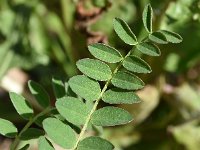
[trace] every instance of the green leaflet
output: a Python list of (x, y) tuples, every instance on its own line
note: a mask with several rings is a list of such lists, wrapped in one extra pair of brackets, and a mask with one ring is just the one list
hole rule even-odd
[(108, 65), (103, 62), (100, 62), (102, 61), (86, 58), (84, 59), (79, 60), (76, 64), (79, 70), (84, 74), (96, 80), (103, 81), (105, 81), (111, 78), (112, 74), (112, 72)]
[(14, 106), (16, 110), (19, 114), (21, 116), (25, 119), (30, 119), (33, 115), (33, 110), (31, 106), (29, 104), (25, 99), (24, 97), (13, 92), (10, 92), (9, 95), (13, 105)]
[(143, 16), (142, 20), (143, 18), (143, 23), (146, 30), (150, 33), (152, 33), (152, 24), (153, 12), (152, 8), (150, 4), (146, 5), (143, 11)]
[(54, 150), (54, 149), (51, 143), (43, 136), (41, 136), (38, 141), (38, 149), (41, 150)]
[(141, 73), (150, 73), (152, 71), (151, 68), (145, 61), (138, 57), (134, 56), (128, 56), (128, 58), (127, 56), (123, 62), (123, 66), (128, 70), (132, 72)]
[(136, 48), (142, 53), (150, 56), (160, 56), (161, 54), (160, 49), (155, 44), (148, 42), (143, 42), (145, 43), (141, 43), (137, 45), (136, 44)]
[(140, 101), (140, 99), (134, 92), (130, 91), (126, 91), (118, 89), (111, 89), (107, 91), (103, 94), (102, 100), (107, 103), (114, 104), (128, 104), (139, 103)]
[(89, 107), (87, 107), (85, 103), (84, 103), (79, 99), (72, 97), (64, 97), (60, 99), (56, 102), (56, 107), (59, 113), (68, 121), (76, 125), (81, 125), (85, 123), (86, 118), (90, 111)]
[(18, 150), (27, 150), (29, 148), (30, 144), (27, 144), (25, 145), (21, 148)]
[(92, 137), (88, 137), (82, 140), (79, 144), (77, 148), (77, 150), (113, 150), (114, 148), (114, 146), (108, 141), (99, 137), (94, 137), (94, 136)]
[(96, 44), (92, 44), (88, 46), (88, 48), (91, 54), (98, 59), (109, 63), (116, 63), (122, 60), (122, 56), (119, 51), (114, 48), (104, 44), (100, 43), (94, 43)]
[(135, 90), (143, 88), (145, 84), (144, 83), (140, 78), (130, 73), (126, 72), (118, 71), (120, 72), (117, 72), (114, 76), (111, 81), (113, 85), (119, 88), (130, 90)]
[(52, 80), (52, 84), (54, 92), (56, 99), (58, 99), (65, 96), (66, 94), (65, 90), (65, 86), (63, 82), (57, 78), (55, 77), (53, 77)]
[(164, 34), (168, 42), (174, 43), (178, 43), (182, 42), (183, 39), (182, 38), (179, 34), (169, 31), (165, 30), (160, 30), (160, 32)]
[(131, 122), (133, 119), (130, 113), (127, 111), (121, 108), (109, 106), (105, 107), (104, 107), (95, 111), (92, 116), (91, 119), (91, 123), (98, 126), (112, 126), (125, 124)]
[(37, 83), (33, 81), (29, 81), (28, 84), (29, 88), (31, 92), (34, 96), (37, 101), (41, 106), (45, 108), (49, 106), (50, 104), (50, 99), (47, 93), (42, 87), (42, 86)]
[(75, 133), (71, 127), (65, 124), (59, 120), (55, 118), (48, 118), (43, 121), (43, 127), (49, 138), (51, 139), (57, 144), (64, 148), (69, 149), (73, 147), (76, 141), (76, 138)]
[(135, 35), (131, 30), (127, 23), (121, 19), (119, 18), (115, 18), (113, 21), (113, 26), (116, 33), (121, 39), (123, 41), (127, 44), (132, 45), (136, 45), (137, 43), (137, 39)]
[(36, 128), (28, 128), (26, 131), (21, 134), (20, 139), (21, 140), (27, 140), (39, 138), (41, 136), (45, 134), (44, 131)]
[(68, 82), (70, 86), (73, 91), (74, 92), (78, 95), (87, 100), (94, 101), (98, 99), (101, 92), (100, 86), (98, 82), (93, 80), (89, 78), (84, 75), (78, 75), (76, 76), (75, 76), (71, 78), (70, 78), (69, 82)]
[(168, 43), (166, 38), (164, 34), (158, 31), (157, 32), (153, 32), (153, 33), (149, 35), (149, 39), (154, 42), (160, 44), (167, 44)]
[(18, 131), (16, 127), (15, 127), (13, 123), (7, 120), (0, 118), (0, 134), (7, 137), (11, 138), (15, 137)]

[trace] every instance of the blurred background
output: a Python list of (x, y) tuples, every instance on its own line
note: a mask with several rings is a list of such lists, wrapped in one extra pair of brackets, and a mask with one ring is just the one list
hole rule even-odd
[[(23, 94), (32, 104), (37, 111), (42, 110), (33, 100), (27, 89), (27, 81), (31, 79), (38, 82), (43, 85), (50, 95), (54, 106), (55, 98), (52, 91), (51, 79), (53, 75), (66, 82), (71, 76), (81, 73), (77, 69), (75, 63), (79, 58), (92, 57), (87, 50), (87, 45), (91, 43), (100, 42), (108, 43), (119, 50), (124, 54), (132, 48), (123, 43), (113, 31), (112, 20), (115, 17), (119, 17), (128, 22), (132, 29), (139, 39), (146, 35), (142, 22), (142, 12), (145, 5), (151, 3), (154, 10), (153, 29), (164, 29), (173, 31), (179, 33), (183, 38), (183, 42), (175, 45), (171, 44), (160, 46), (162, 56), (158, 58), (146, 57), (141, 55), (151, 66), (153, 70), (151, 74), (139, 76), (146, 82), (146, 87), (138, 92), (143, 102), (139, 104), (129, 105), (120, 105), (133, 114), (135, 120), (128, 125), (109, 128), (104, 129), (103, 136), (108, 139), (116, 146), (116, 150), (200, 150), (200, 0), (0, 0), (0, 118), (4, 118), (10, 120), (16, 124), (20, 130), (26, 122), (19, 117), (9, 99), (8, 92), (13, 91)], [(11, 140), (0, 137), (0, 150), (7, 150)], [(37, 149), (37, 141), (33, 139), (31, 149)]]

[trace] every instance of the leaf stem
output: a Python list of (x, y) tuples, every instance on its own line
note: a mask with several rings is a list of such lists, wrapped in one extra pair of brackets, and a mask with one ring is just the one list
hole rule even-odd
[(113, 77), (118, 71), (122, 65), (124, 60), (125, 60), (125, 58), (129, 56), (133, 50), (132, 48), (128, 53), (121, 61), (117, 66), (113, 72), (111, 77), (105, 84), (98, 98), (95, 102), (92, 109), (91, 110), (82, 129), (80, 133), (73, 149), (71, 150), (76, 150), (81, 139), (83, 138), (84, 134), (85, 133), (89, 123), (91, 119), (92, 114), (94, 113), (97, 108), (98, 105), (103, 95), (107, 89), (110, 84), (111, 81)]
[(53, 109), (50, 107), (48, 107), (34, 117), (29, 120), (29, 121), (20, 132), (16, 137), (14, 141), (11, 146), (10, 150), (16, 150), (16, 149), (19, 144), (21, 135), (36, 121), (39, 117), (44, 115), (51, 111)]

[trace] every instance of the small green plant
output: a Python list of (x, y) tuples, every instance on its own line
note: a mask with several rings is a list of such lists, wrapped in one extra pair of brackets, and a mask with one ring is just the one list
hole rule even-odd
[[(121, 108), (114, 106), (107, 106), (97, 109), (98, 105), (101, 100), (109, 104), (131, 104), (140, 102), (140, 98), (133, 91), (141, 89), (145, 86), (144, 82), (133, 73), (151, 73), (151, 67), (143, 60), (137, 56), (133, 55), (133, 50), (138, 50), (142, 53), (151, 56), (160, 56), (161, 53), (159, 49), (155, 44), (180, 43), (182, 40), (181, 36), (172, 32), (163, 30), (153, 31), (152, 26), (152, 22), (153, 12), (151, 6), (147, 5), (143, 12), (143, 20), (144, 26), (148, 34), (143, 40), (139, 41), (126, 22), (116, 17), (113, 21), (114, 30), (122, 41), (134, 47), (124, 56), (122, 56), (119, 51), (114, 48), (104, 44), (98, 43), (89, 45), (88, 48), (90, 52), (96, 59), (85, 58), (78, 61), (76, 65), (83, 75), (77, 75), (70, 78), (65, 88), (64, 84), (61, 81), (54, 78), (53, 81), (53, 88), (57, 99), (55, 107), (51, 106), (49, 96), (41, 86), (33, 81), (29, 81), (28, 85), (31, 92), (37, 101), (44, 109), (43, 111), (36, 115), (31, 107), (24, 97), (10, 91), (10, 98), (15, 108), (22, 118), (23, 118), (29, 121), (19, 133), (17, 129), (10, 121), (4, 119), (0, 119), (0, 134), (10, 138), (15, 138), (11, 146), (11, 150), (17, 150), (20, 140), (27, 140), (37, 138), (39, 138), (38, 143), (39, 150), (54, 150), (53, 146), (51, 142), (55, 143), (66, 149), (79, 150), (111, 150), (115, 147), (107, 140), (97, 136), (90, 136), (85, 138), (85, 134), (88, 129), (109, 126), (113, 126), (126, 124), (132, 121), (133, 119), (132, 115), (127, 111)], [(44, 129), (30, 128), (31, 124), (36, 124)], [(109, 64), (115, 64), (116, 68), (111, 69)], [(22, 149), (28, 149), (29, 145), (25, 145)], [(70, 89), (73, 91), (67, 90), (65, 89)], [(103, 85), (101, 89), (100, 85)]]

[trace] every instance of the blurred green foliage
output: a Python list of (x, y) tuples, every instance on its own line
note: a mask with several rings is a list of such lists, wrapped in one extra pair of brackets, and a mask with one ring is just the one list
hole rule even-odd
[[(199, 127), (200, 119), (200, 46), (199, 42), (200, 36), (200, 0), (164, 0), (160, 1), (156, 0), (120, 0), (116, 1), (112, 0), (90, 0), (84, 1), (85, 8), (89, 13), (93, 13), (106, 7), (101, 14), (90, 23), (83, 17), (77, 15), (78, 4), (80, 0), (2, 0), (0, 2), (0, 78), (6, 75), (7, 71), (13, 67), (22, 69), (31, 77), (43, 84), (47, 89), (51, 89), (51, 77), (55, 75), (67, 80), (70, 77), (77, 73), (75, 62), (80, 58), (91, 56), (86, 49), (88, 38), (87, 32), (83, 32), (80, 27), (86, 20), (87, 30), (97, 33), (106, 37), (111, 45), (121, 50), (122, 48), (129, 50), (130, 48), (122, 43), (113, 32), (112, 21), (113, 17), (118, 17), (122, 18), (129, 23), (138, 37), (141, 37), (146, 34), (142, 27), (141, 17), (144, 6), (150, 2), (155, 11), (154, 24), (153, 30), (159, 28), (174, 31), (180, 34), (183, 38), (183, 43), (176, 45), (169, 45), (163, 49), (161, 58), (147, 60), (153, 68), (153, 73), (148, 78), (141, 76), (150, 85), (139, 93), (142, 98), (143, 103), (133, 106), (121, 105), (135, 115), (135, 122), (124, 127), (111, 128), (107, 128), (103, 136), (109, 138), (119, 149), (132, 150), (184, 150), (198, 150), (200, 141), (200, 129)], [(6, 98), (1, 96), (0, 99), (0, 117), (12, 119), (16, 122), (20, 122), (9, 102)]]

